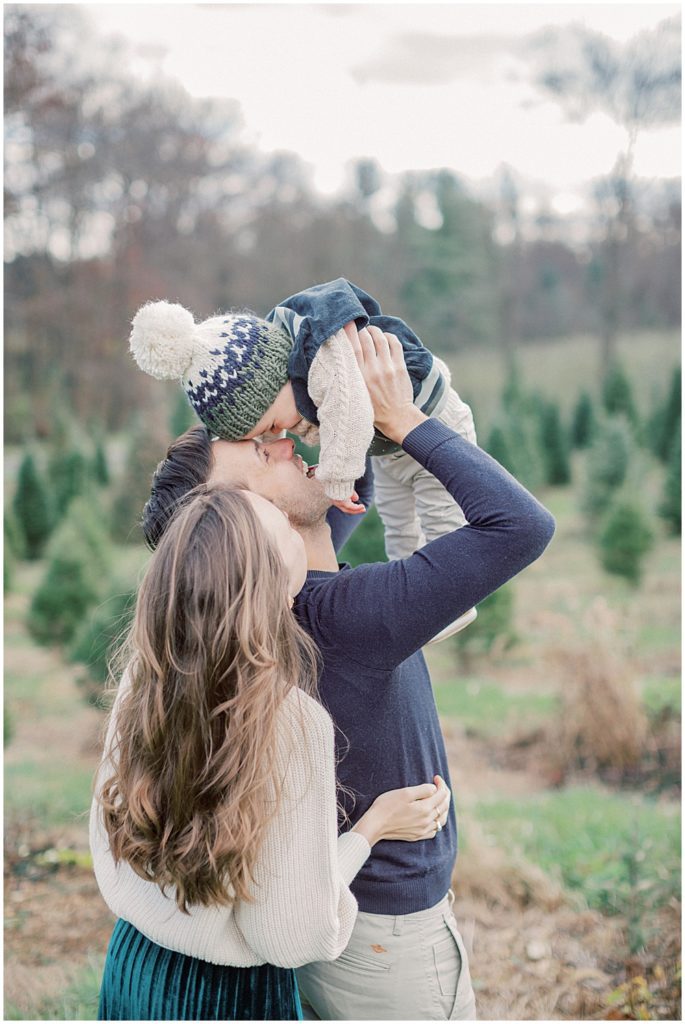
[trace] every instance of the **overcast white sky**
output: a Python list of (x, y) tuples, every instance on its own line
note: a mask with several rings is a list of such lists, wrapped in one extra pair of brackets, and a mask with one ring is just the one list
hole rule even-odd
[[(595, 114), (582, 124), (569, 124), (558, 106), (527, 85), (517, 49), (523, 38), (547, 25), (583, 24), (621, 42), (679, 12), (678, 4), (291, 4), (83, 4), (98, 32), (120, 34), (142, 47), (139, 73), (153, 68), (180, 81), (192, 95), (234, 97), (241, 104), (247, 139), (266, 151), (285, 149), (298, 153), (312, 168), (314, 183), (324, 193), (341, 187), (350, 159), (372, 156), (389, 173), (446, 166), (474, 181), (487, 179), (505, 162), (529, 180), (547, 184), (559, 213), (572, 211), (583, 183), (610, 170), (625, 134), (605, 115)], [(636, 153), (635, 172), (648, 178), (680, 175), (680, 131), (674, 127), (642, 132)]]

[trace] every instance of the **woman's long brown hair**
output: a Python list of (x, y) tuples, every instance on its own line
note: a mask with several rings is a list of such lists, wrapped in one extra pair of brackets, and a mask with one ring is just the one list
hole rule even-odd
[(276, 777), (277, 722), (280, 705), (293, 686), (314, 695), (316, 688), (316, 647), (296, 622), (289, 607), (287, 574), (281, 558), (244, 491), (203, 486), (196, 489), (168, 527), (150, 561), (140, 587), (134, 619), (123, 650), (131, 682), (116, 706), (116, 729), (109, 754), (113, 772), (99, 791), (103, 820), (115, 861), (127, 861), (139, 875), (165, 888), (174, 885), (178, 907), (186, 911), (193, 904), (230, 904), (234, 899), (249, 900), (254, 866), (267, 825), (277, 809), (282, 780)]

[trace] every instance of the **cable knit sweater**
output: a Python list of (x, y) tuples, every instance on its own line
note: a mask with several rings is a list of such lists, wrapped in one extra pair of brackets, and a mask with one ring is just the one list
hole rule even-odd
[[(283, 783), (281, 807), (269, 827), (255, 867), (255, 902), (236, 902), (231, 906), (195, 907), (186, 915), (178, 909), (171, 889), (165, 896), (157, 885), (138, 876), (126, 862), (114, 864), (97, 801), (93, 800), (90, 818), (90, 841), (95, 874), (102, 896), (112, 912), (135, 926), (139, 931), (161, 946), (214, 963), (242, 967), (266, 963), (291, 968), (314, 961), (335, 959), (348, 944), (358, 909), (348, 886), (371, 852), (364, 836), (351, 830), (337, 837), (337, 816), (333, 725), (328, 713), (314, 700), (299, 690), (292, 690), (282, 705), (276, 766)], [(96, 782), (96, 790), (111, 772), (111, 762), (107, 756), (116, 730), (116, 708), (129, 679), (124, 675), (108, 730), (104, 757)]]
[(350, 497), (354, 488), (354, 481), (364, 474), (366, 455), (374, 436), (373, 410), (368, 391), (352, 349), (344, 331), (340, 330), (321, 346), (312, 363), (309, 374), (309, 394), (317, 406), (319, 420), (318, 439), (315, 428), (310, 428), (303, 437), (307, 443), (320, 443), (319, 463), (315, 474), (323, 485), (327, 495), (334, 500), (343, 500)]
[(448, 380), (430, 352), (401, 318), (383, 315), (379, 303), (362, 289), (342, 277), (333, 281), (313, 286), (286, 299), (267, 314), (266, 320), (279, 326), (289, 334), (293, 344), (288, 364), (288, 373), (301, 419), (291, 430), (311, 446), (320, 444), (319, 464), (316, 473), (329, 497), (335, 501), (350, 498), (355, 482), (364, 472), (366, 454), (375, 455), (401, 451), (400, 447), (374, 430), (372, 405), (360, 370), (342, 327), (353, 320), (359, 328), (371, 324), (396, 335), (400, 341), (413, 388), (414, 404), (428, 415), (437, 416), (447, 398)]

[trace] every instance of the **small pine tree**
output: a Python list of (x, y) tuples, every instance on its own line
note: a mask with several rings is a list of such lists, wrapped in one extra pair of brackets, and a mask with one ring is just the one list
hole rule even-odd
[(641, 579), (643, 558), (652, 546), (654, 540), (645, 511), (638, 502), (630, 498), (621, 498), (610, 507), (605, 518), (599, 537), (600, 562), (607, 572), (623, 576), (636, 586)]
[(492, 593), (477, 606), (478, 616), (474, 622), (453, 637), (452, 642), (457, 651), (461, 664), (469, 665), (474, 657), (491, 655), (496, 649), (503, 651), (511, 647), (517, 641), (513, 626), (514, 606), (513, 587), (505, 585)]
[(77, 680), (87, 702), (101, 707), (103, 694), (108, 677), (108, 661), (114, 645), (130, 624), (135, 605), (135, 592), (124, 588), (114, 588), (111, 594), (94, 608), (80, 626), (75, 636), (70, 652), (70, 660), (85, 664), (87, 672)]
[(11, 509), (7, 509), (4, 516), (3, 583), (5, 592), (11, 591), (17, 561), (24, 557), (24, 541), (15, 517)]
[(652, 449), (660, 460), (666, 463), (670, 460), (673, 438), (681, 429), (681, 371), (679, 367), (673, 371), (669, 393), (665, 403), (657, 409), (653, 422), (653, 435), (650, 440)]
[(30, 609), (28, 623), (30, 633), (37, 642), (43, 644), (68, 642), (80, 624), (89, 607), (99, 597), (99, 589), (89, 562), (89, 551), (72, 529), (62, 532), (61, 527), (57, 532), (66, 546), (63, 550), (56, 552), (50, 562), (46, 575), (34, 595)]
[(579, 397), (573, 412), (570, 435), (572, 446), (577, 449), (583, 449), (588, 447), (592, 440), (596, 431), (596, 423), (593, 405), (589, 394), (584, 390)]
[(485, 450), (525, 486), (533, 492), (545, 481), (534, 413), (523, 410), (518, 414), (501, 411), (488, 439)]
[(672, 442), (662, 499), (659, 509), (659, 514), (667, 523), (672, 533), (680, 535), (682, 531), (681, 504), (682, 489), (681, 438), (680, 424), (678, 424)]
[(70, 450), (58, 451), (50, 459), (48, 472), (54, 498), (55, 513), (58, 521), (64, 517), (71, 502), (76, 497), (83, 494), (86, 489), (88, 480), (88, 466), (86, 458), (80, 450), (75, 447)]
[(3, 558), (3, 589), (6, 594), (12, 589), (16, 564), (15, 556), (5, 543)]
[(503, 409), (510, 413), (518, 413), (525, 402), (525, 397), (523, 389), (520, 367), (518, 362), (514, 361), (510, 368), (510, 371), (502, 391), (501, 398), (501, 405)]
[(625, 418), (621, 416), (605, 421), (599, 429), (587, 454), (586, 475), (582, 496), (583, 511), (591, 522), (596, 522), (608, 506), (612, 497), (624, 482), (633, 450), (633, 442), (631, 432)]
[(541, 409), (540, 418), (540, 437), (542, 458), (546, 483), (550, 485), (561, 485), (568, 484), (571, 479), (571, 471), (567, 439), (562, 424), (558, 406), (553, 403), (545, 403)]
[(168, 435), (162, 436), (158, 428), (152, 423), (148, 429), (143, 423), (131, 434), (123, 473), (118, 482), (112, 508), (112, 534), (114, 539), (122, 543), (139, 543), (143, 541), (141, 522), (143, 508), (150, 495), (152, 476), (160, 460), (164, 457), (169, 441)]
[(514, 362), (502, 392), (500, 408), (486, 446), (486, 451), (528, 488), (533, 491), (544, 482), (544, 472), (538, 436), (538, 429), (540, 409), (544, 401), (539, 395), (525, 392), (518, 364)]
[(505, 466), (513, 476), (534, 493), (544, 483), (545, 477), (542, 454), (540, 447), (538, 420), (534, 406), (528, 406), (517, 414), (511, 414), (502, 422), (506, 432), (512, 468)]
[(68, 514), (53, 535), (48, 552), (49, 562), (45, 574), (34, 595), (29, 609), (28, 622), (29, 632), (38, 643), (69, 643), (89, 608), (99, 597), (107, 582), (109, 569), (109, 555), (108, 538), (97, 509), (83, 498), (72, 502)]
[(91, 475), (96, 484), (101, 487), (107, 487), (110, 482), (110, 476), (104, 442), (101, 437), (96, 439), (91, 468)]
[(614, 363), (610, 368), (605, 377), (602, 386), (602, 405), (609, 416), (625, 415), (631, 426), (636, 427), (638, 423), (638, 418), (630, 382), (622, 366), (618, 363)]
[(17, 487), (13, 502), (13, 510), (23, 537), (25, 557), (30, 560), (40, 558), (50, 535), (53, 523), (49, 492), (38, 471), (33, 456), (29, 452), (24, 456), (19, 469)]
[[(110, 536), (110, 523), (108, 514), (92, 493), (76, 498), (69, 507), (69, 516), (75, 523), (90, 554), (90, 562), (102, 580), (109, 579), (112, 569), (112, 554)], [(49, 552), (52, 553), (52, 540)]]
[(491, 430), (485, 445), (485, 451), (502, 466), (510, 472), (513, 473), (515, 469), (515, 461), (503, 426), (495, 422)]
[(25, 558), (24, 537), (12, 508), (8, 508), (5, 512), (4, 519), (4, 546), (5, 554), (9, 553), (17, 559)]

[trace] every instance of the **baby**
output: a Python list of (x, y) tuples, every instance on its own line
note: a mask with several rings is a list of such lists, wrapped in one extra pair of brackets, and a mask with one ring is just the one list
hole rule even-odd
[[(414, 404), (476, 444), (472, 412), (451, 387), (449, 369), (428, 350), (401, 319), (384, 315), (375, 299), (343, 278), (306, 289), (284, 300), (263, 319), (251, 313), (227, 313), (196, 324), (191, 313), (179, 305), (159, 301), (142, 307), (135, 316), (129, 346), (140, 368), (160, 379), (180, 379), (198, 416), (212, 433), (229, 440), (275, 436), (289, 430), (309, 445), (321, 445), (316, 475), (333, 502), (348, 513), (363, 511), (355, 501), (354, 482), (364, 474), (366, 454), (373, 456), (377, 508), (384, 525), (386, 554), (391, 559), (407, 557), (424, 544), (466, 524), (462, 511), (438, 480), (396, 444), (374, 429), (372, 405), (344, 327), (374, 325), (399, 337), (414, 391)], [(475, 619), (477, 610), (471, 608), (432, 639), (434, 643), (459, 631)]]

